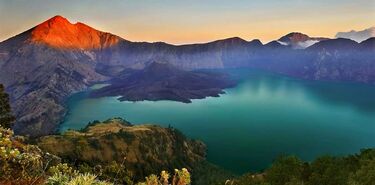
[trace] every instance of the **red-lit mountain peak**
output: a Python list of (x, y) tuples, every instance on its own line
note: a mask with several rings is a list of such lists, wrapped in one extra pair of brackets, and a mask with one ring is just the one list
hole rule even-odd
[(40, 24), (32, 29), (31, 36), (31, 41), (45, 44), (49, 45), (53, 47), (67, 49), (84, 49), (86, 50), (103, 48), (111, 46), (117, 43), (121, 39), (116, 36), (109, 33), (102, 32), (88, 26), (82, 23), (78, 23), (74, 24), (70, 23), (67, 19), (61, 16), (54, 16), (54, 17)]

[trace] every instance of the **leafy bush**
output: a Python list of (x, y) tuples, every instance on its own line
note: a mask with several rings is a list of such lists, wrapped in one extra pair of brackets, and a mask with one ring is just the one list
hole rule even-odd
[(282, 157), (278, 158), (272, 165), (271, 168), (266, 171), (266, 177), (269, 182), (273, 185), (284, 185), (287, 183), (292, 181), (296, 181), (296, 179), (301, 179), (303, 170), (303, 162), (299, 159), (297, 157), (291, 156), (287, 156), (289, 157)]
[(116, 183), (121, 184), (126, 184), (130, 185), (133, 184), (132, 176), (133, 176), (131, 172), (127, 170), (127, 169), (124, 164), (120, 164), (114, 161), (108, 165), (104, 166), (104, 167), (99, 177), (102, 179)]
[(265, 172), (257, 174), (247, 174), (232, 180), (228, 180), (225, 184), (232, 185), (375, 185), (375, 149), (365, 149), (367, 150), (362, 150), (360, 154), (345, 156), (347, 157), (338, 157), (326, 156), (320, 157), (311, 162), (312, 163), (303, 162), (296, 157), (291, 156), (287, 157), (281, 157), (276, 160), (269, 169), (265, 170)]
[(97, 180), (97, 177), (95, 175), (89, 174), (78, 174), (80, 175), (76, 176), (69, 181), (68, 184), (69, 185), (112, 185), (112, 183)]
[(24, 182), (22, 183), (38, 181), (43, 173), (46, 165), (42, 157), (42, 153), (37, 146), (30, 145), (26, 145), (15, 139), (13, 131), (9, 129), (6, 129), (0, 126), (0, 182), (3, 183), (7, 182), (10, 183), (15, 183)]
[(110, 185), (113, 184), (105, 181), (101, 181), (97, 179), (97, 176), (89, 173), (82, 174), (70, 167), (66, 164), (59, 164), (56, 166), (54, 166), (49, 169), (49, 173), (52, 173), (52, 176), (48, 177), (45, 183), (47, 185)]
[(48, 185), (113, 185), (113, 184), (108, 182), (97, 180), (97, 178), (95, 175), (89, 174), (79, 174), (75, 176), (68, 176), (67, 174), (57, 173), (52, 176), (48, 178), (45, 184)]
[(367, 161), (363, 164), (361, 168), (353, 174), (352, 174), (350, 179), (349, 181), (349, 185), (373, 185), (375, 182), (375, 160), (373, 159), (374, 160)]
[(175, 185), (188, 185), (191, 183), (191, 179), (190, 174), (186, 168), (182, 168), (182, 170), (175, 169), (175, 172), (171, 180), (170, 178), (170, 174), (166, 171), (162, 171), (159, 177), (158, 176), (153, 174), (147, 177), (146, 176), (146, 181), (144, 182), (137, 183), (137, 185), (170, 185), (168, 184)]
[(68, 175), (61, 173), (56, 173), (51, 176), (49, 177), (48, 178), (45, 184), (48, 185), (63, 185), (68, 184), (69, 180), (70, 182), (70, 177)]
[(79, 165), (78, 168), (81, 173), (89, 173), (97, 175), (99, 179), (115, 183), (116, 184), (125, 184), (130, 185), (134, 184), (133, 179), (133, 174), (125, 167), (124, 162), (120, 164), (115, 161), (111, 162), (112, 163), (107, 164), (91, 166), (89, 164), (85, 163)]

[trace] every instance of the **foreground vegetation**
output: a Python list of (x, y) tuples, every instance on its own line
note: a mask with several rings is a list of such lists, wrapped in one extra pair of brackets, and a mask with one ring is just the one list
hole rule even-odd
[[(13, 135), (11, 130), (0, 127), (0, 184), (27, 184), (72, 185), (86, 185), (127, 184), (150, 185), (164, 185), (171, 184), (178, 185), (191, 184), (190, 174), (187, 169), (176, 170), (172, 176), (167, 171), (162, 171), (159, 176), (152, 174), (145, 178), (143, 182), (136, 182), (132, 177), (131, 173), (124, 165), (113, 162), (103, 166), (99, 165), (94, 167), (82, 165), (76, 166), (73, 164), (62, 163), (60, 158), (51, 154), (42, 152), (37, 146), (24, 144), (21, 137)], [(227, 180), (222, 176), (216, 176), (208, 171), (197, 171), (199, 176), (204, 176), (205, 181), (201, 178), (195, 182), (202, 184), (216, 184), (245, 185), (373, 185), (375, 181), (375, 149), (366, 149), (359, 154), (342, 157), (323, 156), (310, 163), (304, 162), (293, 156), (286, 156), (278, 158), (271, 167), (262, 173), (254, 174), (247, 174), (237, 178), (232, 178)]]
[[(188, 143), (193, 141), (185, 140), (181, 134), (174, 131), (172, 135), (159, 128), (146, 134), (157, 133), (157, 138), (168, 141), (172, 150), (180, 149), (178, 155), (171, 153), (172, 156), (177, 157), (174, 162), (170, 163), (168, 169), (183, 164), (194, 164), (192, 178), (188, 169), (175, 170), (172, 174), (162, 170), (158, 176), (148, 172), (141, 177), (135, 178), (134, 174), (143, 167), (160, 169), (160, 164), (168, 164), (163, 162), (155, 163), (150, 159), (169, 161), (170, 157), (160, 149), (155, 153), (163, 153), (164, 158), (156, 158), (152, 154), (148, 160), (133, 164), (138, 168), (126, 166), (126, 158), (121, 159), (117, 154), (107, 160), (103, 157), (104, 153), (95, 153), (94, 158), (87, 158), (85, 163), (85, 157), (80, 154), (85, 153), (89, 154), (92, 149), (101, 150), (101, 148), (108, 149), (103, 143), (114, 143), (108, 140), (117, 139), (121, 146), (120, 140), (128, 141), (138, 137), (148, 145), (140, 151), (140, 155), (146, 151), (152, 151), (154, 145), (159, 145), (156, 140), (145, 140), (144, 133), (138, 131), (154, 129), (154, 126), (140, 127), (132, 127), (124, 123), (110, 121), (106, 124), (95, 123), (90, 125), (82, 131), (72, 131), (60, 136), (48, 136), (46, 140), (36, 140), (37, 142), (52, 143), (56, 146), (69, 143), (70, 152), (57, 153), (58, 156), (41, 150), (38, 146), (27, 143), (27, 139), (21, 136), (15, 136), (10, 128), (14, 118), (11, 113), (8, 97), (4, 92), (4, 88), (0, 84), (0, 185), (39, 185), (43, 184), (52, 185), (104, 185), (117, 184), (140, 185), (186, 185), (191, 184), (214, 185), (375, 185), (375, 149), (365, 149), (358, 154), (342, 157), (322, 156), (311, 162), (305, 162), (294, 156), (281, 156), (267, 169), (261, 173), (251, 173), (236, 177), (229, 173), (204, 161), (200, 163), (186, 163), (189, 159), (178, 159), (184, 157), (183, 152), (196, 150), (186, 150)], [(133, 149), (140, 148), (137, 144)], [(171, 142), (178, 139), (180, 142)], [(127, 131), (131, 130), (132, 136)], [(135, 159), (139, 159), (136, 154)]]
[(248, 174), (234, 180), (227, 182), (227, 183), (235, 185), (375, 185), (375, 149), (367, 149), (361, 151), (360, 154), (351, 155), (344, 157), (338, 157), (326, 156), (320, 157), (310, 163), (301, 161), (300, 159), (294, 156), (287, 156), (281, 157), (274, 161), (271, 167), (260, 174)]
[(152, 175), (146, 177), (144, 182), (140, 182), (136, 183), (130, 179), (131, 175), (127, 172), (125, 167), (116, 163), (112, 163), (106, 166), (102, 169), (94, 169), (86, 169), (82, 166), (75, 168), (65, 163), (61, 163), (59, 157), (41, 151), (37, 146), (24, 144), (21, 138), (13, 135), (13, 131), (0, 126), (0, 184), (18, 185), (25, 184), (36, 184), (59, 185), (100, 185), (123, 184), (152, 185), (165, 185), (169, 184), (178, 185), (185, 185), (190, 184), (190, 174), (187, 169), (178, 170), (176, 169), (173, 176), (166, 171), (162, 171), (160, 176)]
[(77, 166), (81, 171), (92, 173), (94, 168), (101, 171), (107, 171), (114, 168), (124, 168), (123, 174), (128, 176), (128, 179), (132, 179), (138, 181), (144, 179), (144, 177), (150, 174), (157, 174), (163, 170), (173, 171), (175, 169), (187, 168), (189, 170), (193, 169), (199, 162), (204, 161), (206, 148), (202, 142), (194, 140), (190, 140), (174, 128), (165, 128), (154, 125), (133, 125), (120, 118), (113, 118), (102, 122), (96, 121), (90, 124), (85, 128), (79, 131), (71, 130), (61, 134), (41, 137), (32, 142), (44, 151), (60, 157), (67, 163)]

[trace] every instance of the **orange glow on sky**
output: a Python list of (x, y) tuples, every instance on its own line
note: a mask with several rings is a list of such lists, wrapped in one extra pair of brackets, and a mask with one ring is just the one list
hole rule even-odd
[(311, 36), (332, 37), (339, 31), (361, 30), (375, 26), (375, 0), (317, 0), (313, 1), (295, 0), (282, 1), (276, 0), (257, 0), (249, 1), (235, 0), (231, 1), (223, 0), (198, 0), (182, 1), (162, 0), (146, 1), (114, 0), (110, 2), (98, 0), (88, 0), (76, 1), (72, 0), (58, 1), (35, 0), (31, 2), (24, 0), (16, 1), (0, 0), (0, 41), (4, 40), (30, 28), (56, 15), (62, 15), (73, 22), (79, 21), (103, 31), (110, 32), (131, 41), (146, 41), (151, 42), (162, 41), (174, 44), (199, 43), (237, 36), (246, 40), (259, 39), (264, 43), (277, 39), (291, 32), (301, 32)]

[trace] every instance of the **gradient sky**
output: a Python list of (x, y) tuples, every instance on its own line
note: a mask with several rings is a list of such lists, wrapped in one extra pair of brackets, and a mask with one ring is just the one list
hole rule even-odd
[(79, 0), (0, 0), (0, 41), (4, 40), (34, 26), (55, 15), (61, 15), (67, 18), (72, 22), (80, 21), (100, 30), (110, 32), (132, 41), (162, 41), (177, 44), (204, 42), (230, 37), (237, 36), (247, 40), (251, 40), (257, 38), (264, 42), (276, 39), (292, 31), (302, 32), (312, 36), (333, 37), (338, 31), (361, 30), (375, 25), (375, 0), (180, 0)]

